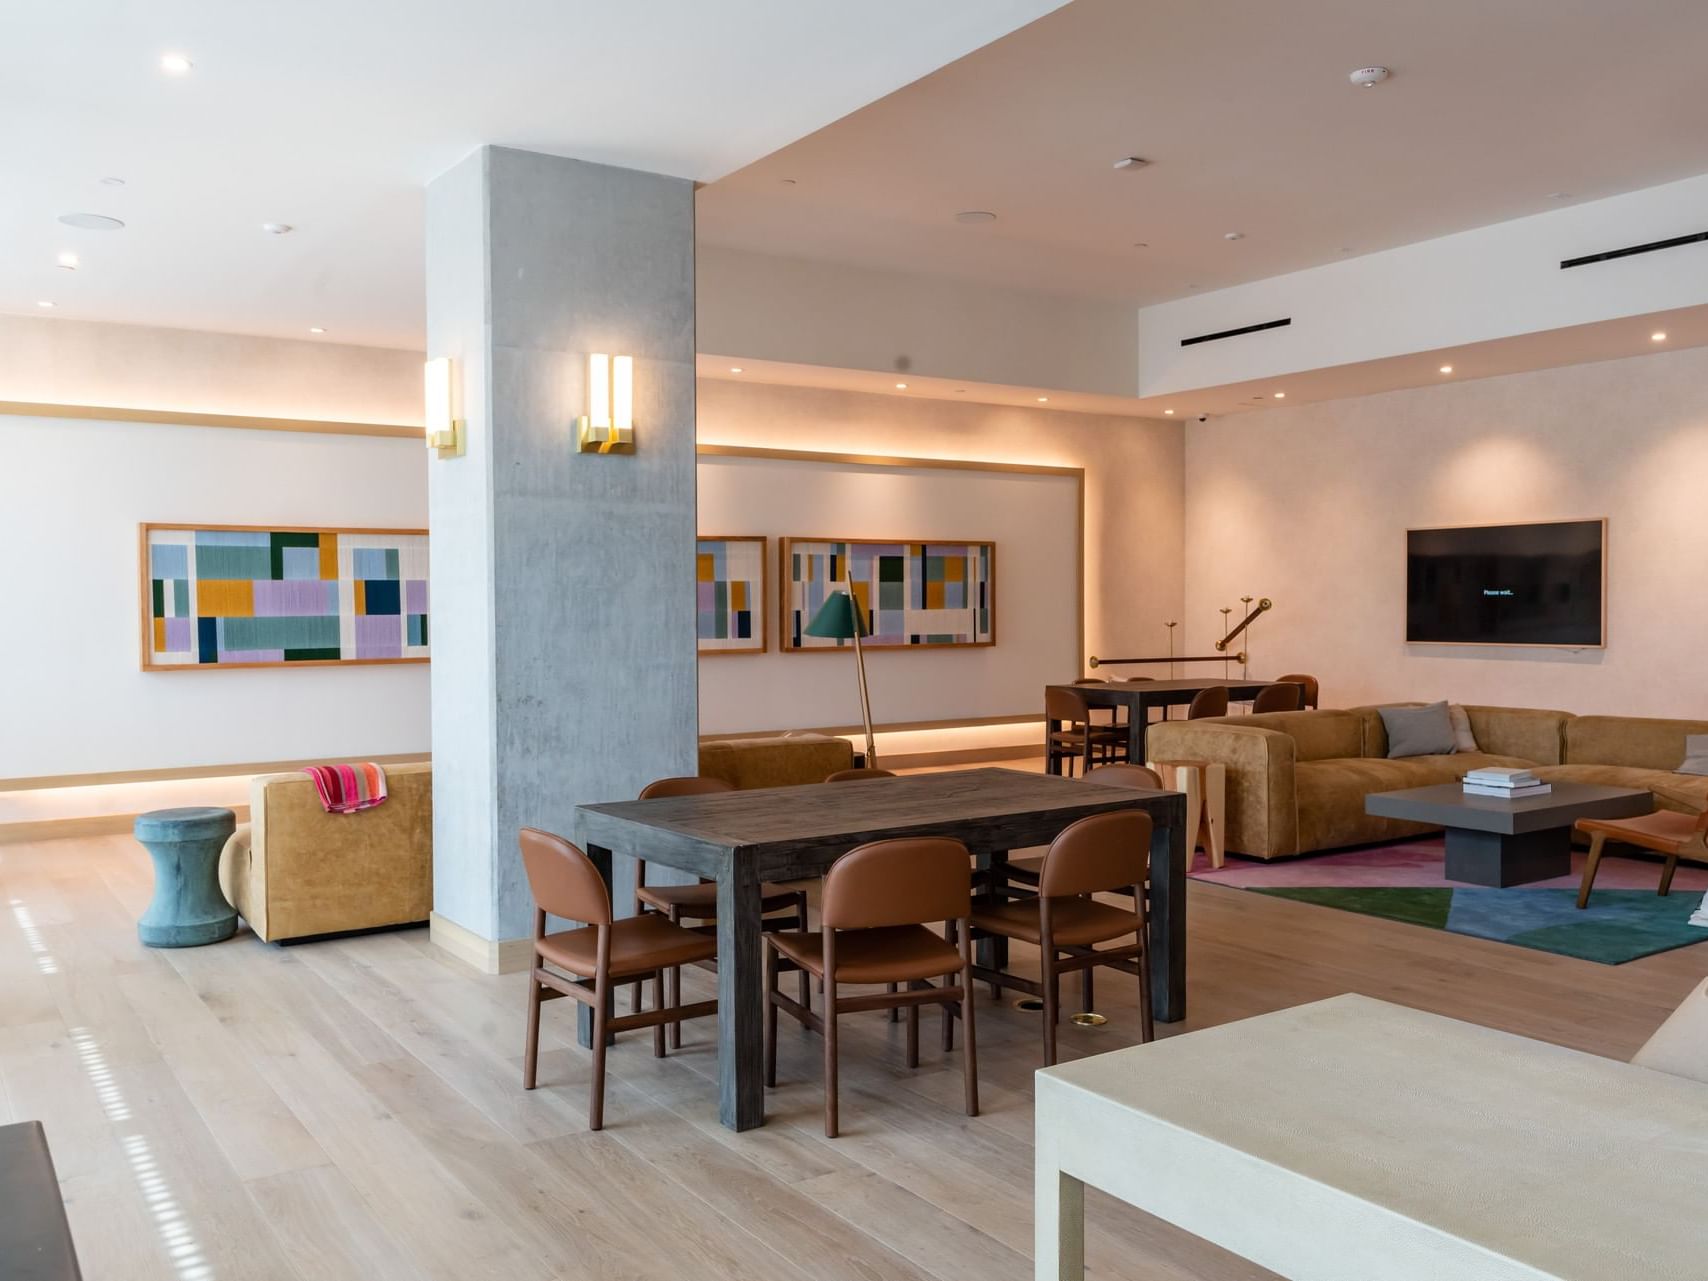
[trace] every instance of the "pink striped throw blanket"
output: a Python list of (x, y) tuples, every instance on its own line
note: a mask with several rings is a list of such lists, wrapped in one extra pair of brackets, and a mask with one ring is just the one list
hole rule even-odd
[(351, 814), (383, 803), (387, 798), (386, 777), (380, 766), (371, 762), (314, 766), (303, 769), (312, 778), (324, 809), (329, 813)]

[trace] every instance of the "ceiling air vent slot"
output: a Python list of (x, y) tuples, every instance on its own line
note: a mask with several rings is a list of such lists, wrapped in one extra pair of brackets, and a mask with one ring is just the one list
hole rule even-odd
[(1180, 346), (1185, 347), (1288, 326), (1292, 323), (1291, 317), (1180, 339)]
[(1708, 241), (1708, 230), (1663, 240), (1562, 260), (1560, 264), (1561, 269), (1567, 269)]

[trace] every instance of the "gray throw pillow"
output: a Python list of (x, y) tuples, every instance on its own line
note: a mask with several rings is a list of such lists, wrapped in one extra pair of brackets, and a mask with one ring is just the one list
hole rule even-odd
[(1388, 758), (1394, 758), (1454, 753), (1455, 737), (1447, 702), (1441, 701), (1420, 708), (1383, 707), (1378, 709), (1383, 720), (1389, 743)]
[(1455, 740), (1454, 753), (1475, 753), (1480, 751), (1466, 709), (1460, 705), (1449, 705), (1449, 712)]
[(1684, 760), (1675, 772), (1683, 774), (1698, 775), (1708, 775), (1708, 735), (1689, 735), (1686, 739), (1686, 751)]

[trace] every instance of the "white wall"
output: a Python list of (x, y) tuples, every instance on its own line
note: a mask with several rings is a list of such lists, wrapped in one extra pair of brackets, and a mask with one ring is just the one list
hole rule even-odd
[(1137, 311), (1128, 304), (993, 287), (958, 280), (762, 254), (703, 244), (697, 253), (697, 347), (703, 353), (840, 368), (909, 373), (1007, 385), (1129, 396), (1136, 394), (1138, 379)]
[[(1708, 485), (1708, 350), (1697, 349), (1392, 393), (1187, 425), (1186, 602), (1192, 646), (1213, 641), (1220, 608), (1247, 593), (1274, 598), (1277, 608), (1257, 625), (1251, 644), (1254, 673), (1311, 672), (1321, 677), (1325, 707), (1414, 698), (1558, 708), (1577, 712), (1708, 717), (1708, 679), (1699, 657), (1708, 626), (1708, 537), (1702, 524)], [(1410, 645), (1403, 643), (1406, 528), (1603, 516), (1609, 518), (1608, 647), (1580, 652)]]
[(995, 542), (995, 646), (975, 648), (911, 649), (867, 648), (865, 656), (875, 723), (903, 723), (1037, 712), (1042, 678), (1070, 679), (1079, 672), (1078, 637), (1079, 479), (1064, 475), (901, 468), (732, 457), (702, 457), (699, 466), (699, 530), (706, 535), (760, 534), (769, 536), (766, 620), (771, 649), (766, 654), (713, 654), (700, 658), (700, 721), (702, 734), (849, 725), (859, 722), (853, 659), (847, 651), (782, 651), (778, 602), (788, 589), (778, 564), (780, 537), (889, 539)]
[[(1488, 226), (1471, 231), (1143, 308), (1139, 313), (1139, 394), (1159, 395), (1457, 346), (1701, 304), (1708, 299), (1708, 242), (1562, 271), (1561, 260), (1702, 231), (1707, 175)], [(1182, 348), (1181, 338), (1291, 316), (1288, 328)]]

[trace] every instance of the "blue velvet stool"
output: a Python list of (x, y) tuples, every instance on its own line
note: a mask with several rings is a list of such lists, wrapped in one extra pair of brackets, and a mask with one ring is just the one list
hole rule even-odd
[(148, 851), (155, 867), (154, 897), (138, 924), (138, 939), (148, 947), (187, 947), (222, 941), (235, 933), (238, 914), (222, 893), (218, 877), (219, 859), (226, 840), (235, 831), (235, 814), (227, 808), (191, 807), (155, 811), (138, 816), (133, 827), (136, 838)]

